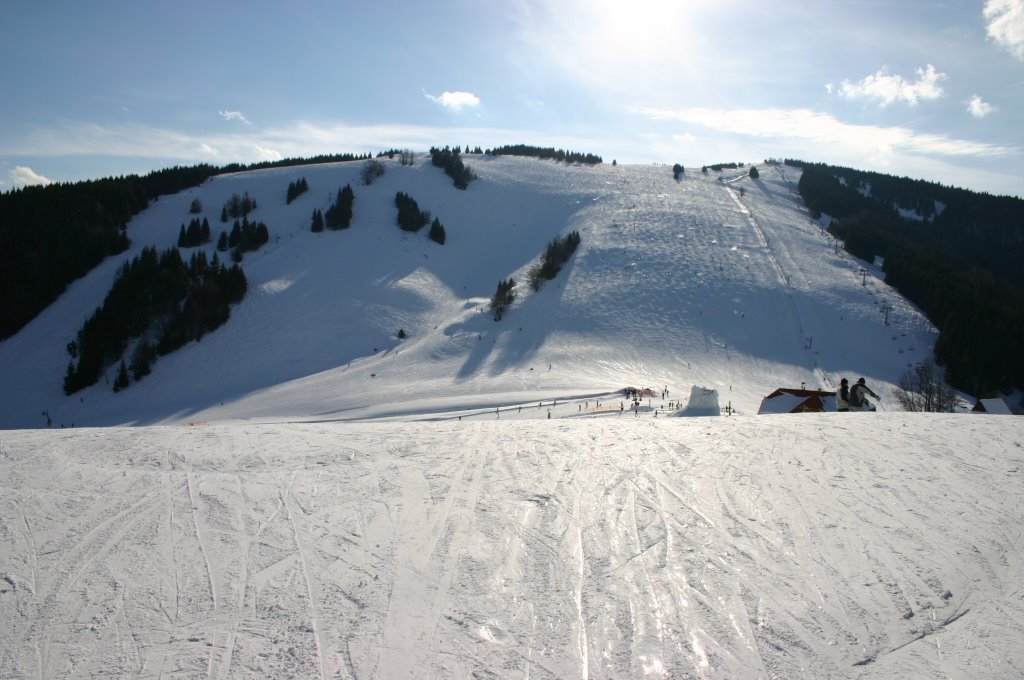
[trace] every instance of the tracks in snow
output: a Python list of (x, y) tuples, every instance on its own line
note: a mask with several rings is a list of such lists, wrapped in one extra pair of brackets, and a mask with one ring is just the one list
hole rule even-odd
[[(977, 667), (1001, 676), (1021, 660), (1020, 547), (1016, 533), (1005, 530), (1022, 516), (1014, 495), (990, 492), (995, 479), (1017, 479), (1019, 453), (1007, 439), (994, 438), (990, 419), (957, 420), (965, 441), (989, 442), (967, 453), (952, 447), (933, 421), (891, 420), (879, 415), (870, 436), (846, 420), (819, 418), (814, 429), (791, 417), (650, 421), (590, 420), (522, 423), (266, 426), (256, 435), (242, 427), (183, 433), (143, 432), (101, 449), (104, 469), (68, 462), (87, 433), (71, 433), (52, 449), (21, 457), (25, 475), (6, 503), (0, 554), (14, 584), (36, 583), (0, 592), (0, 646), (5, 672), (20, 677), (77, 677), (101, 674), (252, 678), (317, 677), (472, 676), (547, 678), (690, 677), (855, 677), (864, 671), (899, 677)], [(7, 462), (0, 472), (24, 474)]]

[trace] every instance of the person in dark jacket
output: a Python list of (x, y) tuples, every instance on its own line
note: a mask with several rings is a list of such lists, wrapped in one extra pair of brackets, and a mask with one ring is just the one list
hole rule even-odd
[(874, 405), (867, 401), (866, 395), (869, 395), (878, 401), (880, 397), (867, 387), (865, 380), (862, 376), (850, 390), (849, 407), (849, 411), (875, 411), (876, 409)]

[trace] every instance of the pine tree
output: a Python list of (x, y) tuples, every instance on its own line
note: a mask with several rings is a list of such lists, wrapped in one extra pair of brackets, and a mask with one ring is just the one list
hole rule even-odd
[(324, 220), (322, 212), (316, 208), (313, 212), (311, 222), (310, 231), (316, 233), (324, 231)]
[(113, 386), (113, 391), (117, 392), (122, 389), (127, 388), (129, 384), (129, 376), (127, 367), (125, 361), (122, 359), (118, 373)]
[(131, 367), (132, 377), (136, 382), (151, 372), (151, 364), (153, 357), (153, 348), (146, 339), (142, 339), (136, 346), (131, 361)]
[(491, 309), (494, 314), (494, 321), (500, 321), (506, 309), (514, 301), (515, 297), (514, 288), (517, 283), (512, 278), (499, 281), (496, 291), (491, 300)]
[(435, 217), (431, 225), (428, 236), (432, 240), (442, 245), (445, 243), (446, 237), (445, 230), (439, 219)]

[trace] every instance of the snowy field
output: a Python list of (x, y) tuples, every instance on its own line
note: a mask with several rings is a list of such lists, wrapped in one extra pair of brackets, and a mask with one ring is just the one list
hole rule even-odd
[[(424, 158), (411, 168), (394, 164), (369, 188), (358, 183), (360, 162), (228, 174), (154, 204), (129, 224), (132, 251), (97, 266), (0, 350), (0, 678), (768, 678), (1024, 678), (1024, 429), (1014, 417), (898, 413), (891, 391), (905, 369), (929, 355), (935, 328), (880, 280), (879, 270), (840, 251), (794, 195), (799, 170), (761, 165), (760, 178), (690, 172), (677, 183), (666, 166), (575, 166), (524, 159), (466, 157), (480, 178), (462, 192)], [(271, 243), (244, 258), (250, 290), (224, 327), (156, 363), (152, 375), (116, 394), (105, 381), (70, 397), (61, 394), (67, 344), (108, 290), (117, 267), (148, 245), (172, 246), (197, 197), (216, 234), (221, 205), (242, 191), (256, 197)], [(878, 413), (755, 416), (762, 397), (779, 387), (835, 388), (841, 377), (862, 377), (881, 396)], [(583, 242), (558, 278), (531, 292), (524, 277), (549, 240), (578, 229)], [(449, 239), (443, 247), (395, 227), (393, 197), (400, 189), (443, 221)], [(354, 226), (345, 232), (309, 233), (309, 215), (348, 182), (356, 191)], [(732, 417), (674, 418), (695, 385), (715, 389)], [(517, 299), (500, 324), (485, 309), (499, 279), (520, 280)], [(621, 389), (650, 386), (656, 393), (631, 412)], [(285, 206), (285, 187), (304, 176), (311, 191)]]
[(1024, 671), (1024, 451), (1012, 418), (962, 415), (824, 414), (799, 416), (663, 419), (624, 417), (507, 422), (256, 424), (4, 432), (0, 444), (0, 677), (11, 678), (898, 678), (1019, 678)]

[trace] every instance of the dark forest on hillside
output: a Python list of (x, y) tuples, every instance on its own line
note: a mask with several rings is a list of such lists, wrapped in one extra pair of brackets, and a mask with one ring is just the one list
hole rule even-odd
[(814, 216), (827, 215), (833, 219), (829, 231), (844, 242), (847, 251), (868, 262), (882, 256), (886, 282), (921, 309), (941, 332), (935, 347), (936, 360), (946, 368), (946, 380), (955, 387), (980, 396), (1024, 386), (1024, 358), (1020, 351), (1024, 328), (1024, 228), (1024, 200), (948, 187), (935, 183), (818, 164), (787, 160), (787, 164), (804, 168), (798, 190)]
[(125, 251), (130, 243), (126, 227), (131, 218), (146, 208), (151, 200), (199, 185), (214, 175), (268, 168), (363, 160), (372, 156), (345, 153), (244, 164), (230, 164), (219, 168), (210, 165), (178, 166), (152, 172), (144, 176), (132, 175), (68, 183), (24, 187), (0, 194), (0, 316), (0, 340), (12, 336), (56, 299), (71, 282), (86, 274), (106, 257)]
[(527, 157), (571, 163), (580, 163), (594, 165), (602, 163), (602, 158), (594, 154), (562, 150), (551, 147), (539, 147), (522, 144), (508, 145), (486, 150), (486, 155), (498, 156), (503, 155)]
[(200, 184), (219, 171), (212, 166), (200, 165), (191, 167), (176, 167), (152, 172), (145, 176), (134, 175), (73, 183), (26, 187), (0, 194), (0, 296), (4, 300), (0, 310), (0, 339), (10, 337), (59, 296), (70, 282), (84, 275), (106, 257), (124, 251), (130, 245), (125, 227), (132, 217), (146, 208), (150, 200)]

